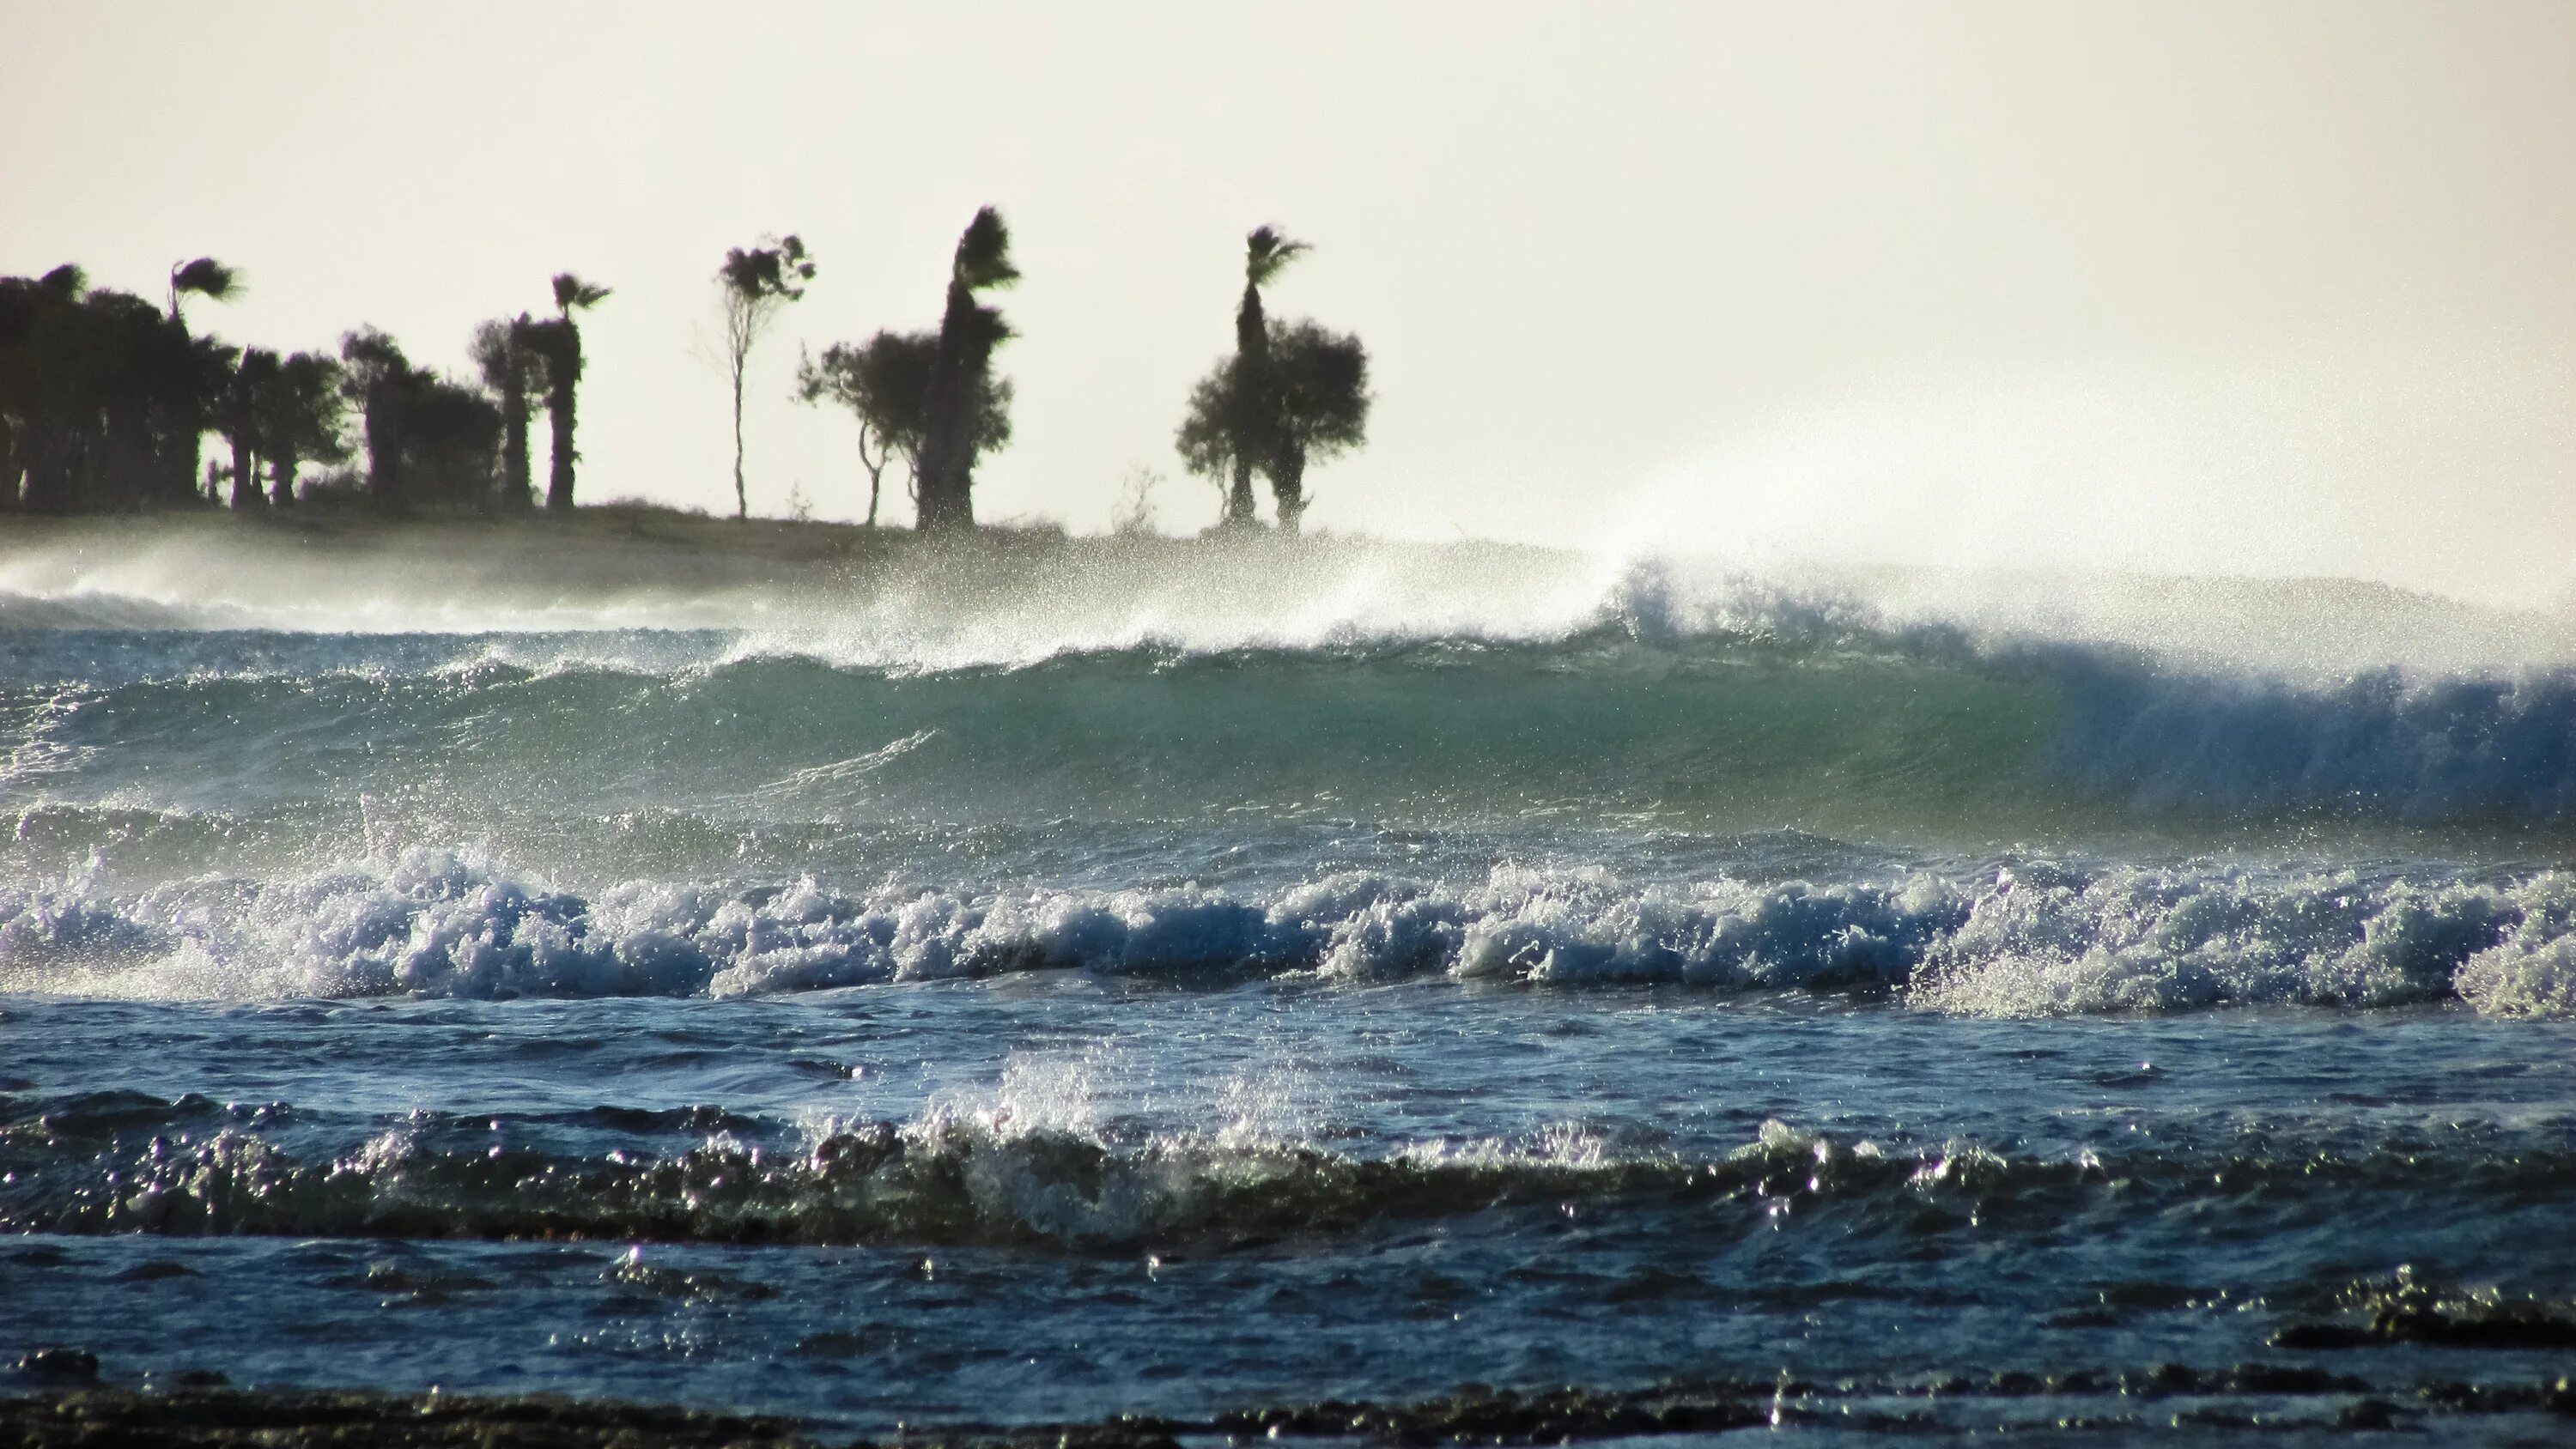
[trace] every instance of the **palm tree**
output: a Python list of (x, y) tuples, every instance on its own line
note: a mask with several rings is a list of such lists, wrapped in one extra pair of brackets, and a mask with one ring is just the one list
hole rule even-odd
[(584, 362), (574, 312), (591, 308), (611, 294), (611, 289), (591, 284), (568, 272), (553, 276), (552, 287), (559, 317), (527, 328), (542, 357), (551, 429), (550, 472), (547, 506), (550, 511), (570, 510), (574, 502), (576, 450), (575, 437), (578, 385)]
[(992, 394), (991, 357), (994, 349), (1013, 335), (998, 311), (975, 300), (979, 291), (1011, 285), (1020, 276), (1008, 257), (1008, 231), (996, 208), (981, 207), (961, 237), (954, 256), (931, 381), (920, 462), (918, 527), (927, 532), (970, 531), (974, 526), (971, 497), (973, 465), (981, 448), (1007, 435), (1007, 414), (997, 434), (987, 419), (986, 399)]
[(1248, 526), (1254, 519), (1254, 501), (1251, 477), (1255, 465), (1276, 449), (1274, 421), (1264, 405), (1268, 391), (1269, 332), (1260, 288), (1271, 282), (1288, 263), (1312, 248), (1306, 243), (1291, 240), (1275, 226), (1263, 225), (1246, 236), (1246, 284), (1236, 317), (1237, 369), (1228, 428), (1232, 435), (1232, 483), (1227, 495), (1224, 523)]
[(503, 502), (508, 508), (523, 509), (534, 506), (529, 430), (535, 396), (545, 371), (532, 318), (524, 312), (514, 319), (493, 319), (478, 326), (470, 350), (485, 385), (500, 399), (504, 424), (502, 448)]
[(200, 258), (174, 265), (170, 271), (168, 309), (171, 320), (185, 325), (181, 310), (181, 297), (193, 293), (220, 302), (230, 301), (240, 295), (244, 286), (238, 270), (209, 257)]
[(784, 304), (800, 298), (817, 269), (800, 238), (792, 233), (772, 245), (729, 249), (717, 276), (724, 334), (724, 359), (729, 370), (735, 450), (734, 471), (738, 520), (747, 519), (747, 489), (744, 470), (743, 412), (748, 358)]

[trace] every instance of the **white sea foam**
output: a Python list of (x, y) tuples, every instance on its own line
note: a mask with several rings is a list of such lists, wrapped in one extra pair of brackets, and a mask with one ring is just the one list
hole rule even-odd
[(2550, 873), (2499, 883), (2268, 873), (2229, 867), (2078, 870), (2040, 862), (1969, 880), (1922, 871), (1883, 881), (1630, 885), (1601, 870), (1500, 866), (1481, 879), (1442, 883), (1363, 873), (1328, 875), (1258, 898), (1205, 889), (836, 892), (808, 878), (763, 891), (635, 882), (585, 897), (550, 890), (443, 852), (411, 850), (392, 862), (267, 883), (207, 879), (116, 898), (79, 879), (0, 891), (0, 991), (139, 997), (750, 995), (1048, 969), (1117, 974), (1296, 972), (1352, 983), (1410, 977), (1499, 978), (1557, 987), (1664, 982), (1729, 992), (1787, 988), (1897, 996), (1921, 1008), (1976, 1015), (2189, 1010), (2257, 1002), (2373, 1007), (2455, 998), (2496, 1015), (2576, 1015), (2576, 880)]

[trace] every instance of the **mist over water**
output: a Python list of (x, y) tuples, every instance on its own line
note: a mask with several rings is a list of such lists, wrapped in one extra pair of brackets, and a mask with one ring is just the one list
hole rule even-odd
[[(25, 1046), (0, 1078), (0, 1224), (44, 1246), (0, 1258), (0, 1283), (38, 1331), (169, 1371), (208, 1362), (243, 1380), (566, 1390), (776, 1408), (850, 1423), (1212, 1410), (1279, 1396), (1436, 1394), (1463, 1382), (1636, 1384), (1693, 1373), (1850, 1375), (1893, 1392), (1949, 1374), (2253, 1363), (2295, 1327), (2372, 1393), (2466, 1372), (2453, 1350), (2371, 1338), (2373, 1305), (2563, 1317), (2576, 1279), (2529, 1249), (2568, 1180), (2576, 1002), (2576, 645), (2563, 618), (2347, 582), (1739, 565), (1495, 546), (1005, 538), (973, 551), (886, 550), (806, 563), (440, 535), (350, 563), (300, 551), (288, 535), (172, 531), (115, 557), (19, 544), (0, 554), (0, 1027)], [(111, 1281), (175, 1326), (261, 1304), (259, 1348), (113, 1327), (88, 1304)], [(363, 1300), (495, 1353), (406, 1352)], [(2547, 1357), (2514, 1349), (2472, 1367), (2536, 1374)]]

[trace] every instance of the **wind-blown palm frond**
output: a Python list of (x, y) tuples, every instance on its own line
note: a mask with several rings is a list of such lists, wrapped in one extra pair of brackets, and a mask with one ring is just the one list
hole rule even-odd
[(201, 257), (172, 268), (171, 283), (174, 292), (201, 295), (216, 301), (228, 301), (241, 294), (243, 280), (238, 270), (209, 257)]
[(996, 209), (988, 205), (978, 211), (961, 237), (955, 254), (954, 273), (957, 280), (971, 291), (1010, 285), (1021, 276), (1008, 257), (1009, 238), (1006, 225)]
[(584, 282), (577, 275), (568, 272), (556, 274), (552, 279), (552, 289), (555, 302), (561, 314), (568, 317), (573, 310), (590, 308), (611, 295), (612, 289)]
[(1311, 249), (1310, 244), (1292, 240), (1274, 226), (1262, 225), (1247, 236), (1247, 279), (1255, 287), (1267, 285), (1288, 262)]

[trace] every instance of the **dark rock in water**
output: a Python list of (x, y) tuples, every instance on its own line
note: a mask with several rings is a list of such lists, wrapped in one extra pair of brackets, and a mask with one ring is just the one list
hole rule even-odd
[(2347, 1349), (2409, 1343), (2465, 1348), (2519, 1350), (2576, 1348), (2576, 1318), (2550, 1305), (2529, 1301), (2496, 1301), (2484, 1299), (2403, 1299), (2374, 1305), (2369, 1317), (2361, 1323), (2307, 1322), (2291, 1324), (2275, 1333), (2271, 1341), (2278, 1347), (2309, 1350)]
[(73, 1381), (94, 1381), (98, 1375), (98, 1360), (94, 1354), (74, 1348), (53, 1348), (31, 1352), (19, 1358), (13, 1366), (18, 1373), (36, 1378)]

